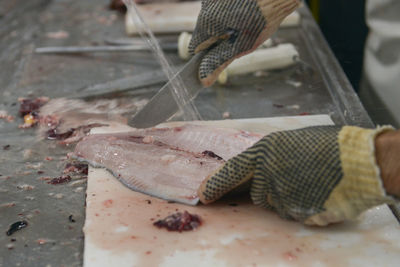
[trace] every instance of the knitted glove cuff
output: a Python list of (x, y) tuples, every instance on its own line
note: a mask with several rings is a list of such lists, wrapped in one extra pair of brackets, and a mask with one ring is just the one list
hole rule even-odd
[(327, 200), (324, 204), (325, 211), (316, 215), (310, 217), (303, 223), (308, 224), (325, 225), (331, 223), (342, 221), (346, 219), (354, 219), (362, 212), (372, 207), (385, 203), (394, 203), (395, 199), (387, 195), (384, 189), (380, 174), (380, 170), (377, 164), (375, 156), (375, 138), (381, 133), (394, 130), (392, 127), (387, 126), (378, 128), (374, 130), (358, 128), (360, 127), (345, 126), (339, 133), (338, 137), (341, 165), (343, 172), (343, 177), (340, 182), (332, 192)]
[(268, 27), (265, 30), (261, 35), (256, 45), (257, 46), (259, 45), (272, 35), (278, 28), (284, 19), (298, 7), (300, 6), (301, 0), (257, 0), (260, 9), (264, 17), (267, 18)]

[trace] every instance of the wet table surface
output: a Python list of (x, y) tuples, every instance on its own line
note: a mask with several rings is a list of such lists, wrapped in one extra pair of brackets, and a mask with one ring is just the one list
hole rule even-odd
[[(85, 199), (86, 179), (78, 179), (70, 183), (57, 185), (48, 184), (42, 177), (59, 177), (66, 163), (66, 155), (73, 146), (61, 146), (52, 141), (38, 140), (35, 129), (18, 129), (23, 120), (18, 117), (18, 97), (31, 97), (46, 96), (54, 98), (67, 96), (86, 86), (159, 69), (159, 65), (150, 52), (80, 54), (76, 55), (38, 55), (33, 53), (34, 48), (43, 46), (96, 45), (103, 44), (108, 39), (124, 37), (124, 19), (122, 15), (107, 8), (108, 1), (29, 0), (0, 1), (0, 109), (15, 117), (14, 121), (0, 120), (0, 239), (0, 266), (82, 266), (84, 236), (82, 230), (85, 216)], [(301, 8), (302, 20), (300, 27), (280, 29), (274, 38), (275, 42), (292, 42), (299, 51), (301, 63), (284, 70), (232, 78), (226, 86), (214, 86), (202, 92), (194, 102), (204, 120), (222, 119), (224, 113), (229, 112), (230, 119), (284, 116), (307, 114), (329, 114), (337, 125), (349, 124), (370, 127), (372, 123), (306, 8)], [(129, 92), (123, 96), (136, 100), (149, 99), (161, 85), (157, 85), (141, 90)], [(27, 220), (28, 226), (10, 236), (4, 234), (13, 222)], [(168, 57), (174, 65), (183, 63), (174, 53), (168, 53)]]

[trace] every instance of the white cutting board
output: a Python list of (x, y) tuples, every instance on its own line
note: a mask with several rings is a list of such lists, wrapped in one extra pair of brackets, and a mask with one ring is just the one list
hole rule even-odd
[[(247, 196), (237, 199), (226, 199), (207, 206), (201, 205), (194, 207), (171, 203), (132, 191), (124, 186), (105, 170), (90, 167), (88, 179), (86, 219), (84, 230), (85, 238), (84, 267), (115, 266), (155, 266), (170, 267), (188, 266), (192, 267), (201, 266), (344, 266), (400, 266), (400, 227), (388, 208), (383, 206), (371, 210), (362, 215), (358, 221), (345, 223), (322, 228), (304, 226), (298, 223), (281, 219), (275, 214), (253, 205)], [(248, 130), (265, 133), (279, 130), (299, 128), (312, 125), (333, 124), (328, 115), (308, 116), (219, 121), (215, 122), (195, 122), (199, 123)], [(156, 228), (151, 223), (174, 212), (186, 210), (200, 216), (205, 223), (195, 231), (179, 233)], [(127, 126), (108, 128), (99, 128), (95, 132), (112, 132), (128, 130)]]

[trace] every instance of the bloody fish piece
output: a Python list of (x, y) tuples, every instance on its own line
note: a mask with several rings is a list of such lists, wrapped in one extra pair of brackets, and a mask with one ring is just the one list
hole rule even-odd
[(136, 191), (144, 193), (170, 201), (174, 201), (195, 206), (198, 202), (197, 190), (203, 180), (220, 168), (227, 160), (243, 151), (259, 140), (263, 136), (235, 130), (193, 125), (187, 125), (182, 127), (146, 129), (123, 133), (109, 134), (96, 134), (87, 136), (77, 144), (73, 157), (85, 161), (94, 166), (106, 168), (126, 186)]
[(28, 114), (32, 114), (34, 112), (38, 112), (40, 108), (41, 107), (49, 101), (49, 98), (47, 97), (40, 97), (33, 99), (29, 99), (23, 98), (19, 99), (20, 105), (19, 114), (22, 118), (23, 117)]
[(50, 101), (40, 108), (39, 117), (39, 135), (47, 139), (58, 141), (58, 143), (67, 145), (79, 141), (90, 132), (91, 129), (108, 125), (125, 124), (127, 120), (125, 115), (139, 108), (147, 102), (144, 99), (135, 101), (122, 99), (101, 99), (89, 101), (74, 99), (57, 98)]
[(159, 228), (165, 228), (169, 231), (176, 231), (180, 232), (185, 231), (190, 231), (195, 229), (199, 227), (202, 223), (201, 219), (198, 215), (192, 214), (186, 211), (183, 212), (185, 213), (178, 212), (168, 216), (165, 218), (161, 220), (159, 220), (153, 223), (153, 225)]
[(52, 140), (63, 140), (69, 138), (73, 133), (74, 131), (75, 130), (71, 129), (67, 131), (62, 133), (58, 133), (57, 129), (56, 128), (52, 128), (47, 131), (47, 139)]
[(61, 144), (68, 144), (73, 142), (78, 141), (88, 134), (92, 128), (107, 126), (106, 124), (94, 123), (93, 124), (85, 125), (70, 129), (65, 132), (59, 132), (58, 128), (53, 128), (48, 130), (46, 134), (47, 134), (47, 139), (52, 140), (59, 140)]
[(68, 175), (65, 175), (51, 179), (49, 182), (46, 183), (56, 185), (66, 183), (70, 181), (71, 181), (72, 178)]
[(88, 173), (88, 164), (77, 162), (73, 162), (71, 163), (67, 163), (63, 171), (64, 174), (72, 173), (83, 174), (87, 175)]

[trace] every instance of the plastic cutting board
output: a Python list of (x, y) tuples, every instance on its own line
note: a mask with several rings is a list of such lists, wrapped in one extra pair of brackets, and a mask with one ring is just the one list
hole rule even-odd
[[(105, 170), (90, 167), (88, 179), (86, 220), (84, 228), (85, 236), (84, 267), (115, 266), (157, 266), (168, 267), (191, 266), (225, 266), (230, 267), (241, 266), (400, 266), (400, 228), (396, 220), (386, 206), (378, 207), (367, 212), (354, 222), (348, 222), (323, 228), (304, 226), (298, 223), (282, 220), (275, 214), (253, 205), (247, 196), (239, 198), (222, 200), (208, 206), (200, 205), (194, 207), (168, 202), (135, 192), (125, 187)], [(333, 124), (328, 115), (308, 116), (215, 121), (198, 123), (248, 130), (267, 134), (273, 131), (298, 128), (312, 125)], [(200, 216), (205, 223), (195, 231), (178, 233), (156, 228), (151, 223), (174, 212), (186, 210)], [(99, 128), (95, 132), (115, 132), (128, 130), (127, 126), (107, 128)]]

